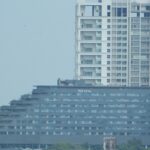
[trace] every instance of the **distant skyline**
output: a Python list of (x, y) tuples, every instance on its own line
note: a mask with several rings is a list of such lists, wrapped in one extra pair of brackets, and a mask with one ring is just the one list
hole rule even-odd
[(0, 89), (0, 105), (6, 105), (13, 99), (19, 99), (20, 95), (26, 94), (32, 91), (34, 85), (45, 85), (56, 84), (57, 78), (69, 79), (74, 77), (74, 67), (75, 52), (74, 48), (75, 17), (75, 0), (52, 1), (48, 0), (0, 0), (0, 17), (1, 21), (0, 28)]

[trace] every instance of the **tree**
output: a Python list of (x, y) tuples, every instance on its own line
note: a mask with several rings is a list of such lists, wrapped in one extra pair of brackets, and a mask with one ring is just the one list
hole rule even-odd
[(56, 144), (52, 146), (49, 150), (89, 150), (84, 147), (85, 146), (79, 145), (75, 145), (68, 143), (58, 143), (60, 144)]
[(145, 149), (141, 141), (136, 139), (134, 139), (129, 141), (125, 144), (123, 144), (118, 147), (118, 150), (144, 150)]
[(60, 144), (56, 144), (52, 146), (50, 150), (74, 150), (74, 146), (68, 143), (58, 143)]

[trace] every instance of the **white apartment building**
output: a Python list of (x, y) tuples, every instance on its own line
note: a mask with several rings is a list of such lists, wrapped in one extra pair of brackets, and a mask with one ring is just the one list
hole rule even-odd
[(76, 52), (75, 73), (76, 79), (86, 80), (87, 82), (97, 86), (150, 86), (150, 0), (77, 0), (76, 9)]

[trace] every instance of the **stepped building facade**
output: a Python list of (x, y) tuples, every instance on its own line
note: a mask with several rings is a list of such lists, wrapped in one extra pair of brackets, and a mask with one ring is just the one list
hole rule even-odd
[(103, 138), (112, 136), (116, 137), (118, 144), (122, 143), (134, 138), (140, 139), (144, 145), (150, 145), (150, 88), (146, 87), (137, 88), (129, 87), (131, 88), (121, 87), (97, 87), (88, 85), (80, 81), (71, 81), (67, 80), (65, 81), (58, 81), (58, 86), (38, 86), (33, 90), (31, 94), (22, 96), (19, 100), (12, 100), (9, 106), (0, 106), (0, 149), (7, 148), (20, 147), (24, 148), (28, 147), (33, 148), (47, 148), (56, 143), (67, 143), (80, 144), (89, 143), (89, 145), (103, 145)]
[(89, 83), (96, 85), (105, 86), (150, 86), (150, 0), (78, 0), (76, 7), (76, 70), (76, 79), (80, 79), (85, 80)]

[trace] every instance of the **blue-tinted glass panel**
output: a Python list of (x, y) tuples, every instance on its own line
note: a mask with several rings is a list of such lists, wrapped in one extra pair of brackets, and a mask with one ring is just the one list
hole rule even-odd
[(113, 8), (112, 11), (112, 16), (116, 16), (116, 8)]
[(146, 10), (150, 10), (150, 6), (146, 6)]
[(140, 13), (137, 13), (137, 17), (140, 17)]
[(144, 17), (150, 17), (150, 13), (144, 13)]
[(109, 13), (108, 11), (107, 16), (110, 16), (110, 12)]
[(99, 6), (99, 16), (102, 16), (102, 6)]
[(110, 5), (109, 6), (108, 4), (107, 9), (110, 10)]
[(117, 8), (117, 16), (120, 17), (122, 13), (121, 8)]
[(94, 6), (92, 6), (92, 16), (94, 16)]
[(127, 15), (127, 8), (113, 8), (112, 10), (112, 14), (113, 16), (122, 17), (120, 16), (126, 17)]
[(127, 8), (123, 8), (122, 11), (123, 14), (121, 15), (125, 17), (127, 16)]

